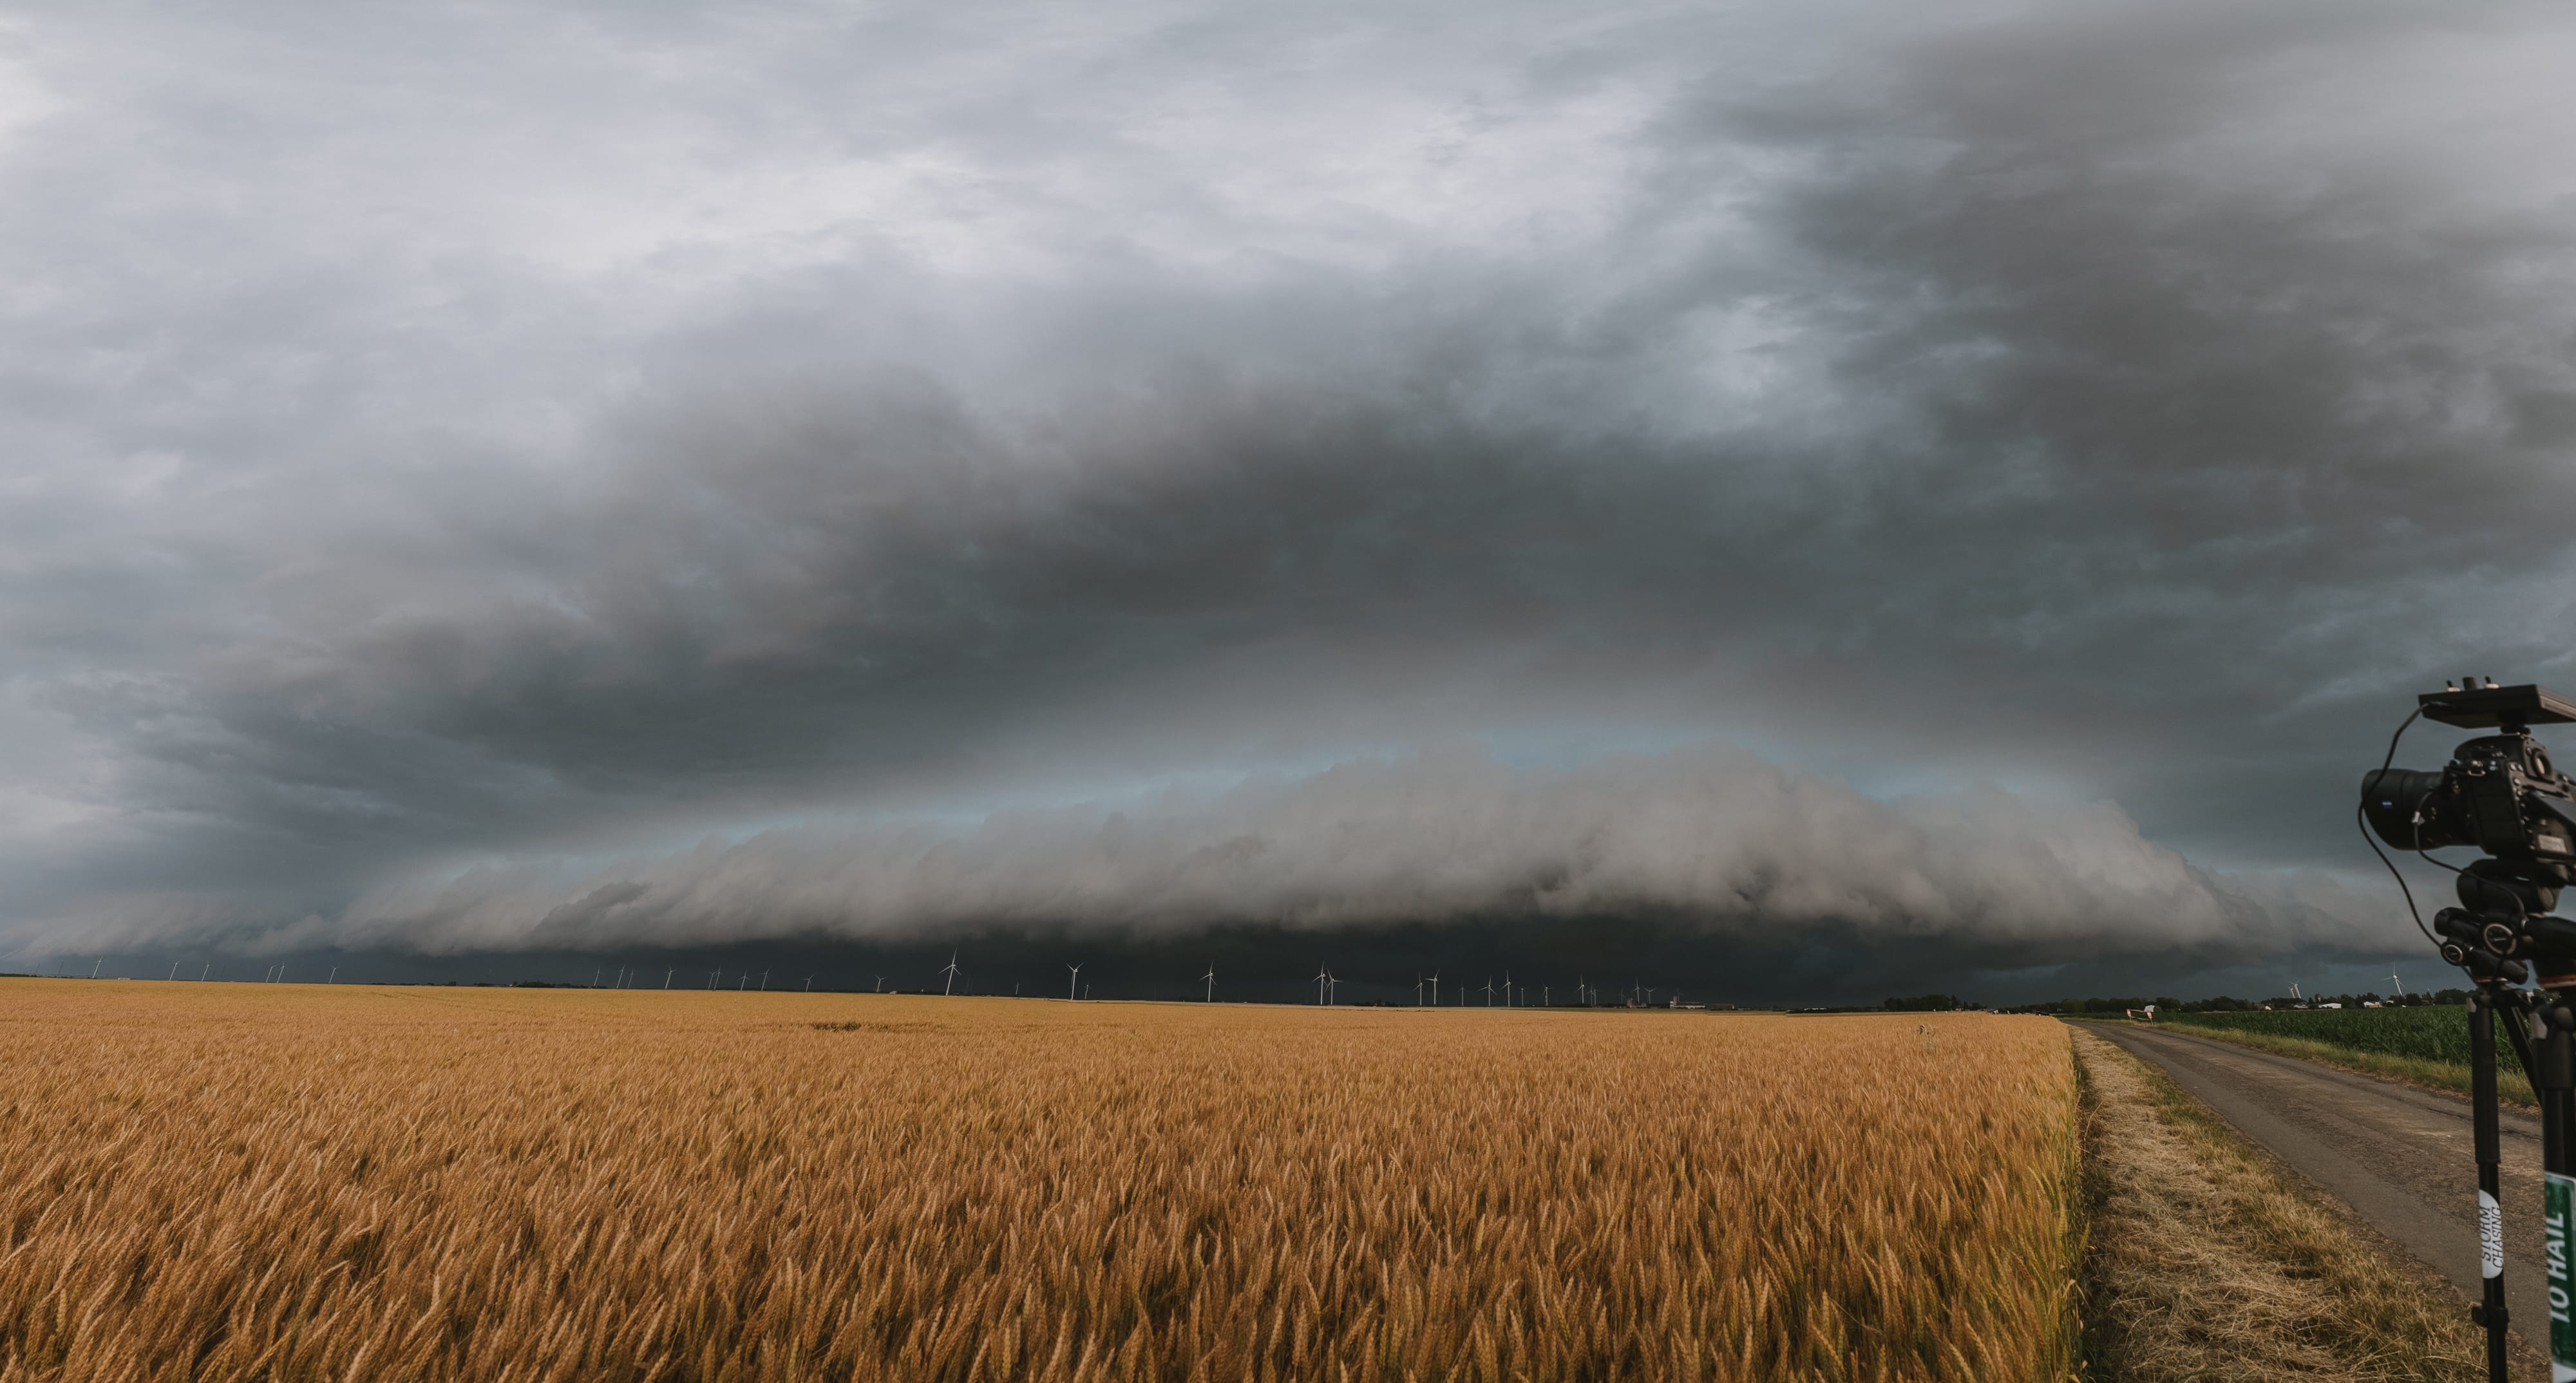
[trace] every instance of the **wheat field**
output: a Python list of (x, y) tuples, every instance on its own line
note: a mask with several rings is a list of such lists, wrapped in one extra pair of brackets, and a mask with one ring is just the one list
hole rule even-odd
[(992, 999), (0, 980), (0, 1379), (159, 1380), (2064, 1379), (2077, 1367), (2075, 1091), (2067, 1036), (2053, 1021), (1976, 1015), (1906, 1018), (1096, 1004)]

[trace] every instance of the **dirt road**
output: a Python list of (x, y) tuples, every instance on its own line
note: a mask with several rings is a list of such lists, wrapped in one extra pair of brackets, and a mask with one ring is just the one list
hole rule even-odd
[[(2157, 1066), (2255, 1142), (2355, 1212), (2362, 1220), (2452, 1280), (2470, 1301), (2479, 1294), (2476, 1240), (2476, 1177), (2469, 1110), (2466, 1100), (2165, 1029), (2107, 1022), (2086, 1027)], [(2538, 1117), (2508, 1108), (2502, 1114), (2507, 1299), (2513, 1331), (2545, 1352), (2547, 1320), (2540, 1252), (2540, 1139)]]

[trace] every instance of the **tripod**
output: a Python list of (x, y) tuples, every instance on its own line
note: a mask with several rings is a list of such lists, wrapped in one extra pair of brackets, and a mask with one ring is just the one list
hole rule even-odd
[(2503, 974), (2480, 974), (2469, 1004), (2474, 1152), (2478, 1168), (2482, 1301), (2472, 1309), (2472, 1319), (2485, 1328), (2490, 1383), (2507, 1383), (2506, 1340), (2508, 1320), (2503, 1281), (2503, 1222), (2499, 1203), (2501, 1158), (2495, 1037), (2500, 1027), (2512, 1044), (2541, 1109), (2544, 1183), (2544, 1240), (2550, 1322), (2546, 1336), (2553, 1383), (2576, 1379), (2576, 1237), (2576, 1166), (2571, 1166), (2571, 1135), (2576, 1135), (2576, 1043), (2570, 1042), (2576, 1015), (2547, 991), (2514, 988)]
[[(2503, 1287), (2502, 1217), (2498, 1202), (2500, 1152), (2495, 1039), (2499, 1017), (2540, 1103), (2543, 1138), (2544, 1238), (2552, 1383), (2576, 1383), (2576, 1113), (2576, 1055), (2570, 1055), (2576, 1012), (2560, 995), (2576, 996), (2576, 922), (2550, 915), (2563, 890), (2576, 883), (2576, 779), (2555, 766), (2531, 726), (2576, 724), (2576, 703), (2533, 683), (2508, 687), (2474, 677), (2417, 698), (2418, 707), (2392, 736), (2380, 769), (2364, 777), (2356, 822), (2407, 898), (2408, 909), (2447, 963), (2461, 967), (2476, 986), (2470, 1006), (2473, 1124), (2478, 1175), (2482, 1299), (2473, 1316), (2487, 1331), (2490, 1380), (2504, 1383), (2507, 1312)], [(2379, 849), (2378, 839), (2433, 861), (2430, 850), (2470, 845), (2486, 856), (2452, 871), (2460, 906), (2440, 910), (2426, 929), (2402, 871)], [(2439, 773), (2393, 769), (2398, 740), (2417, 717), (2457, 727), (2498, 732), (2463, 742)]]

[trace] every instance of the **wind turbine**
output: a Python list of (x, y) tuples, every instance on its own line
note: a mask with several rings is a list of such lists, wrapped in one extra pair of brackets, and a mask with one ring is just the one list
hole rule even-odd
[(2402, 981), (2398, 976), (2396, 972), (2392, 967), (2391, 981), (2396, 987), (2398, 997), (2405, 997)]
[(103, 966), (103, 956), (101, 956), (94, 965), (92, 980), (98, 978), (99, 969)]
[(881, 993), (882, 991), (884, 977), (880, 974), (873, 977), (874, 981), (872, 988), (872, 993)]
[(1552, 1006), (1550, 995), (1551, 995), (1550, 987), (1542, 985), (1542, 1007), (1548, 1007)]
[(1432, 1006), (1438, 1006), (1438, 991), (1440, 979), (1440, 974), (1436, 969), (1429, 978)]
[(1205, 997), (1204, 1001), (1212, 1003), (1214, 973), (1212, 961), (1202, 978), (1206, 986)]
[(326, 981), (326, 984), (336, 983), (336, 967), (331, 969), (329, 977)]
[(1329, 1003), (1326, 987), (1330, 979), (1328, 969), (1319, 965), (1319, 973), (1313, 980), (1318, 986), (1318, 1002), (1319, 1006)]
[(1416, 1007), (1422, 1006), (1424, 989), (1423, 978), (1417, 971), (1416, 992)]
[(210, 977), (211, 969), (211, 963), (208, 963), (201, 973), (201, 982), (205, 982)]
[(175, 974), (179, 964), (178, 962), (174, 962), (167, 980), (170, 981), (175, 981)]
[(771, 972), (764, 969), (763, 976), (763, 987), (762, 992), (765, 992), (766, 982)]
[(804, 991), (810, 993), (811, 986), (811, 982), (814, 977), (810, 975), (805, 978)]
[(1486, 998), (1488, 1007), (1492, 1006), (1494, 988), (1490, 976), (1482, 988), (1482, 992)]
[(709, 987), (712, 991), (720, 982), (721, 968), (711, 973), (710, 983)]
[(1504, 980), (1503, 992), (1506, 1007), (1514, 1007), (1513, 984), (1508, 971)]
[(664, 987), (666, 991), (671, 987), (672, 978), (676, 973), (676, 969), (666, 969), (666, 981)]
[(1079, 972), (1082, 967), (1078, 964), (1067, 964), (1070, 972), (1068, 996), (1069, 1001), (1079, 1000)]
[(595, 989), (600, 987), (599, 981), (603, 972), (600, 968), (595, 968), (594, 977), (591, 988)]
[(958, 971), (957, 958), (957, 952), (953, 950), (951, 962), (942, 970), (945, 980), (943, 990), (943, 996), (953, 995), (953, 984), (955, 975)]

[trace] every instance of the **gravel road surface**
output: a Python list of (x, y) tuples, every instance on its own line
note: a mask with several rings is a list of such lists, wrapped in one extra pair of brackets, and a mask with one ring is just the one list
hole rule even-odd
[[(2452, 1280), (2469, 1301), (2479, 1296), (2475, 1211), (2477, 1183), (2467, 1100), (2163, 1028), (2103, 1022), (2084, 1026), (2163, 1070), (2240, 1131), (2388, 1238)], [(2502, 1112), (2502, 1204), (2505, 1216), (2507, 1301), (2513, 1333), (2545, 1352), (2547, 1321), (2540, 1251), (2540, 1138), (2538, 1118), (2507, 1106)]]

